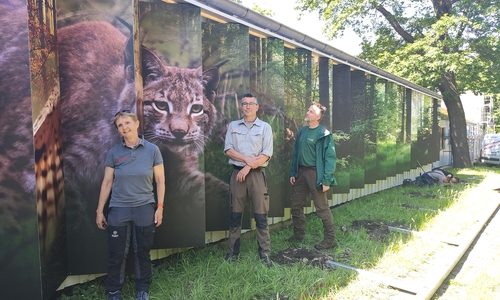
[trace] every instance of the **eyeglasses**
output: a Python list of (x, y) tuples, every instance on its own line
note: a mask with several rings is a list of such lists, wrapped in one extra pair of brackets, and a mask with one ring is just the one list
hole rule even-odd
[(258, 104), (255, 103), (253, 102), (246, 103), (248, 102), (242, 102), (241, 105), (244, 106), (250, 106), (250, 107)]
[(124, 113), (129, 114), (132, 112), (129, 110), (122, 110), (118, 112), (113, 116), (115, 117), (119, 115), (120, 113)]

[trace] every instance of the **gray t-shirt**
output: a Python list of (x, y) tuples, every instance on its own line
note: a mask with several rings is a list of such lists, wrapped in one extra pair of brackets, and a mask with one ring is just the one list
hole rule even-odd
[(109, 150), (105, 163), (105, 165), (114, 169), (114, 177), (111, 196), (110, 207), (135, 207), (144, 205), (150, 203), (154, 203), (153, 184), (154, 177), (153, 172), (153, 167), (163, 163), (163, 159), (159, 149), (157, 146), (147, 141), (141, 136), (142, 140), (140, 143), (132, 148), (127, 147), (123, 141)]
[(438, 182), (439, 185), (441, 185), (446, 176), (445, 175), (442, 171), (438, 170), (431, 170), (433, 171), (426, 172), (431, 178)]

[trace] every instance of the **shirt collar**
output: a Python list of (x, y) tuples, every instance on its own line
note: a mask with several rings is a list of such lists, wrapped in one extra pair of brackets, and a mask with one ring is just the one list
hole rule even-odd
[[(261, 126), (262, 122), (257, 116), (255, 120), (253, 123), (254, 125)], [(240, 124), (244, 124), (245, 122), (244, 118), (242, 118), (239, 123)]]
[[(138, 135), (140, 139), (140, 141), (138, 145), (137, 146), (141, 145), (144, 146), (144, 144), (145, 140), (143, 135)], [(126, 145), (123, 137), (121, 137), (121, 143), (125, 148), (126, 146)]]

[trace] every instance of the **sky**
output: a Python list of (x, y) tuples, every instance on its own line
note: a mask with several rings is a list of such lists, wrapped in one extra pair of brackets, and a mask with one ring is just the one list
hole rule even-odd
[(294, 11), (295, 0), (242, 0), (242, 5), (251, 8), (256, 4), (263, 9), (270, 10), (275, 14), (272, 18), (276, 21), (318, 40), (328, 44), (350, 55), (356, 56), (361, 53), (361, 39), (351, 30), (346, 30), (343, 37), (339, 39), (329, 40), (322, 32), (325, 22), (319, 20), (319, 16), (317, 12), (308, 13), (304, 11), (304, 15), (298, 21), (299, 11)]
[[(319, 16), (317, 12), (307, 13), (306, 11), (299, 21), (298, 18), (299, 12), (294, 10), (296, 4), (296, 0), (242, 0), (242, 5), (251, 8), (256, 4), (263, 9), (270, 10), (274, 13), (273, 19), (278, 22), (286, 25), (311, 37), (328, 44), (350, 55), (356, 56), (361, 53), (361, 39), (351, 30), (346, 30), (343, 37), (339, 39), (329, 40), (322, 32), (325, 22), (319, 20)], [(479, 121), (481, 115), (480, 106), (482, 99), (475, 96), (470, 93), (461, 96), (466, 114), (467, 120), (475, 122)]]

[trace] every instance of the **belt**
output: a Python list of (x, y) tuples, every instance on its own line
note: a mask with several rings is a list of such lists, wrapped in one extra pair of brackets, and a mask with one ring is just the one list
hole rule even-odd
[(300, 169), (307, 170), (316, 170), (316, 167), (314, 166), (299, 166)]
[[(233, 169), (238, 170), (240, 170), (244, 168), (239, 166), (233, 165)], [(249, 170), (251, 171), (261, 171), (261, 168), (263, 167), (257, 167), (259, 168), (251, 169)]]

